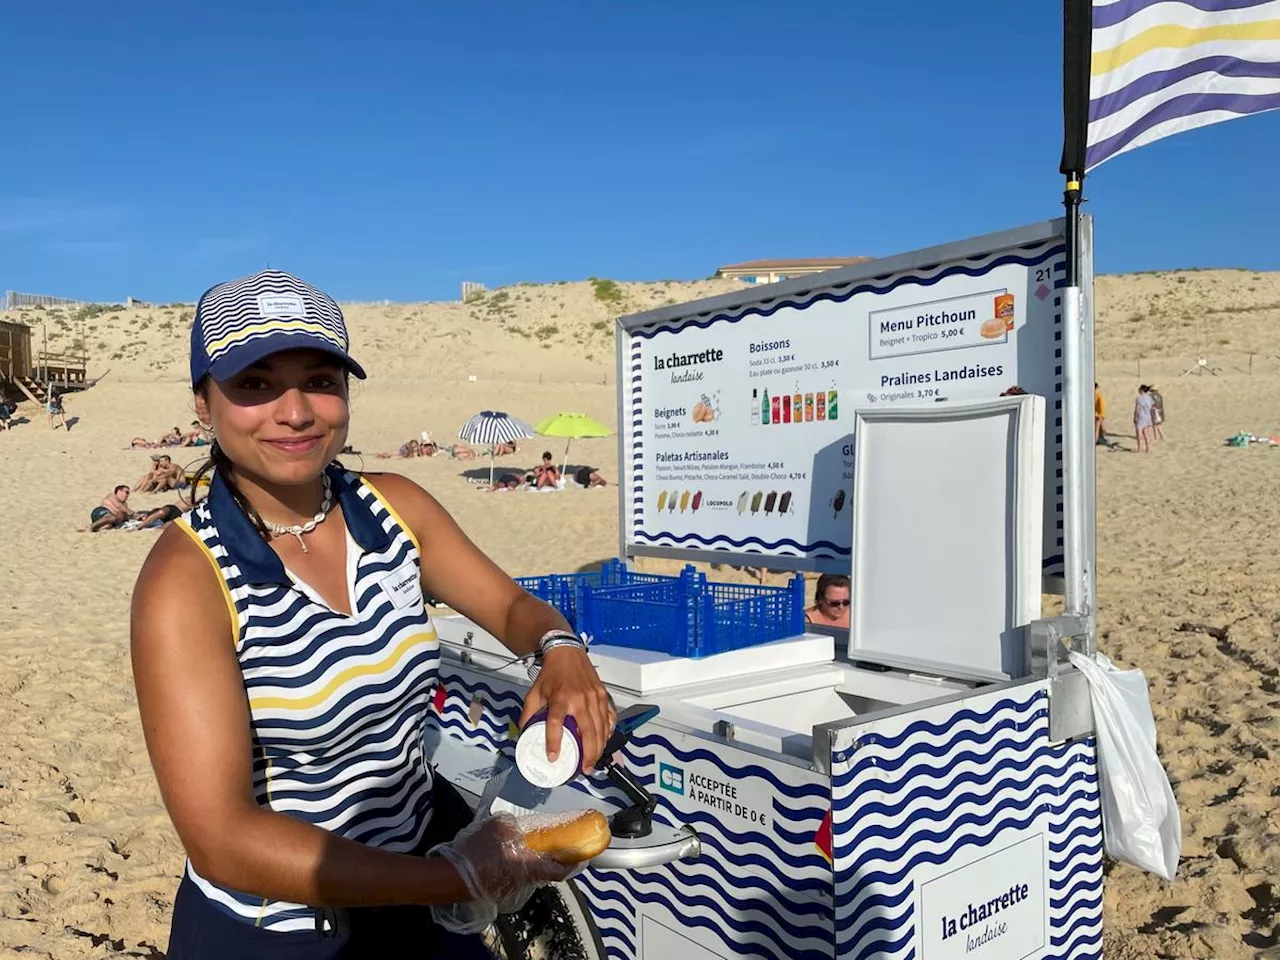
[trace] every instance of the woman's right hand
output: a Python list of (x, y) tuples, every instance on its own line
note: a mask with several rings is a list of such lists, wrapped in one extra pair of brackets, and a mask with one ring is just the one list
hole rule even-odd
[(564, 865), (529, 848), (514, 817), (505, 812), (469, 824), (451, 842), (435, 847), (431, 852), (452, 864), (473, 899), (466, 903), (434, 905), (432, 909), (436, 922), (447, 929), (460, 933), (478, 932), (491, 924), (499, 913), (512, 913), (523, 907), (538, 886), (567, 879), (577, 868)]

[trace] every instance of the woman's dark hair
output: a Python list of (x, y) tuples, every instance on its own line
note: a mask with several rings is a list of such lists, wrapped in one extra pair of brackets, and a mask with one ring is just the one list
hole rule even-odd
[(542, 455), (542, 459), (547, 460), (552, 459), (552, 454), (548, 451), (544, 451)]
[(851, 585), (850, 579), (847, 575), (831, 574), (822, 574), (818, 579), (815, 594), (815, 603), (823, 603), (828, 589), (833, 587), (849, 589)]

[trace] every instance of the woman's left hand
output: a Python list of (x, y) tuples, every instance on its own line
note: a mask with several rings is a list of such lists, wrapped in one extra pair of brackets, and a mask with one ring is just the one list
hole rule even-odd
[(553, 760), (558, 756), (561, 741), (564, 716), (572, 716), (576, 723), (583, 747), (582, 772), (591, 772), (614, 728), (616, 716), (607, 693), (585, 651), (576, 647), (564, 646), (548, 650), (544, 656), (541, 669), (525, 700), (519, 723), (521, 729), (529, 719), (545, 706), (548, 711), (546, 726), (546, 748), (548, 757)]

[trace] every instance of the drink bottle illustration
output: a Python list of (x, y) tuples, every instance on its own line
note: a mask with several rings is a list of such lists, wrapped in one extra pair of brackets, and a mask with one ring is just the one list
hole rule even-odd
[(770, 423), (770, 413), (771, 409), (769, 393), (766, 387), (763, 392), (760, 411), (760, 422), (766, 425)]
[(753, 388), (752, 395), (752, 399), (750, 413), (750, 422), (754, 424), (758, 423), (761, 410), (759, 403), (758, 390)]
[(790, 394), (782, 395), (782, 423), (790, 423), (792, 418), (791, 405), (791, 398)]
[(837, 390), (833, 388), (827, 393), (827, 419), (833, 421), (838, 419), (838, 405)]
[(803, 421), (803, 394), (796, 392), (793, 397), (793, 422), (799, 423)]
[(816, 419), (823, 422), (826, 418), (826, 393), (821, 391), (816, 394)]
[(815, 411), (814, 406), (814, 393), (806, 393), (804, 396), (804, 421), (809, 422), (814, 420)]
[(781, 422), (780, 415), (780, 401), (779, 397), (775, 395), (771, 400), (771, 418), (770, 422), (776, 424)]

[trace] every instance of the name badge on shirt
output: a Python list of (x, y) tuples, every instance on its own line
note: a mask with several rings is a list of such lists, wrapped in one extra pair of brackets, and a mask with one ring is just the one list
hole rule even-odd
[(384, 576), (380, 583), (382, 589), (396, 608), (406, 607), (421, 599), (422, 595), (418, 568), (410, 562)]

